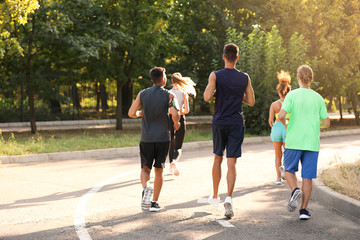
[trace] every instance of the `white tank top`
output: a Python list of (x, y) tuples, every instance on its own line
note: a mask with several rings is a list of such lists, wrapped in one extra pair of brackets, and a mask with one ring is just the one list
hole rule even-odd
[(181, 90), (175, 89), (170, 89), (172, 90), (168, 90), (176, 96), (177, 101), (180, 108), (183, 108), (184, 102), (183, 96), (183, 92)]

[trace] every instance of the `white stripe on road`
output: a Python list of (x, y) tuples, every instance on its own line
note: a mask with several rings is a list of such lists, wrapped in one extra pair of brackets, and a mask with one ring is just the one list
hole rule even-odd
[(231, 227), (235, 227), (235, 226), (231, 224), (231, 223), (226, 220), (217, 220), (218, 223), (224, 227), (230, 228)]
[(92, 240), (86, 228), (85, 218), (86, 212), (86, 208), (87, 202), (91, 199), (93, 195), (106, 185), (113, 181), (117, 179), (134, 173), (139, 172), (138, 168), (137, 170), (134, 170), (123, 173), (108, 179), (102, 182), (87, 192), (81, 199), (75, 211), (74, 222), (74, 226), (77, 234), (80, 240)]

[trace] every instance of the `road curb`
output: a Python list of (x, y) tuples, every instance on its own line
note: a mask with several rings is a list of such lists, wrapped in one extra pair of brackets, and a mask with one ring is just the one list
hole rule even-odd
[(351, 219), (356, 222), (360, 223), (360, 201), (349, 197), (339, 193), (324, 185), (324, 183), (317, 179), (314, 179), (314, 189), (312, 193), (312, 197), (326, 206), (331, 210), (347, 217)]

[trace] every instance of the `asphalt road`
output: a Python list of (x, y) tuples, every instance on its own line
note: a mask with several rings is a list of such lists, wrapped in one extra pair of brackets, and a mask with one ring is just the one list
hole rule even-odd
[[(166, 175), (160, 198), (161, 211), (157, 213), (143, 213), (140, 208), (141, 186), (139, 179), (140, 161), (138, 157), (111, 159), (61, 161), (57, 162), (14, 165), (3, 165), (0, 169), (0, 239), (30, 240), (98, 239), (315, 239), (360, 239), (360, 224), (332, 212), (314, 200), (310, 201), (309, 208), (313, 218), (308, 221), (300, 221), (298, 212), (289, 213), (286, 206), (290, 193), (287, 183), (277, 187), (271, 183), (275, 180), (274, 158), (272, 144), (243, 145), (243, 157), (239, 159), (237, 165), (238, 177), (234, 194), (235, 217), (227, 221), (223, 216), (223, 206), (215, 208), (204, 202), (211, 192), (212, 186), (211, 178), (212, 156), (211, 148), (184, 152), (179, 166), (182, 174), (178, 177)], [(319, 167), (324, 168), (337, 159), (344, 161), (352, 161), (360, 157), (360, 135), (322, 138), (319, 159)], [(226, 190), (226, 162), (223, 162), (223, 178), (220, 185), (221, 200), (224, 201)]]

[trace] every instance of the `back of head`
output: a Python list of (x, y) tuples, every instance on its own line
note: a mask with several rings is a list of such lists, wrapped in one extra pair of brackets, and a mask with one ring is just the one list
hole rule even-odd
[(192, 78), (186, 77), (182, 77), (181, 73), (177, 73), (179, 72), (173, 74), (171, 79), (173, 83), (178, 85), (180, 89), (184, 91), (189, 94), (196, 96), (196, 91), (194, 87), (196, 84), (190, 79)]
[(291, 87), (290, 85), (291, 81), (291, 77), (289, 73), (290, 72), (286, 72), (282, 70), (281, 71), (277, 73), (277, 77), (279, 81), (279, 83), (276, 88), (276, 89), (280, 94), (283, 98), (284, 97), (288, 94), (287, 93), (291, 91)]
[(161, 81), (163, 77), (165, 72), (165, 68), (159, 67), (155, 67), (151, 69), (149, 73), (151, 79), (154, 84), (159, 84)]
[(239, 52), (239, 50), (238, 46), (232, 43), (225, 45), (224, 50), (223, 48), (223, 53), (225, 57), (228, 61), (232, 63), (235, 62)]
[(301, 65), (297, 70), (297, 76), (299, 80), (305, 84), (310, 84), (313, 80), (313, 72), (311, 68), (307, 65)]

